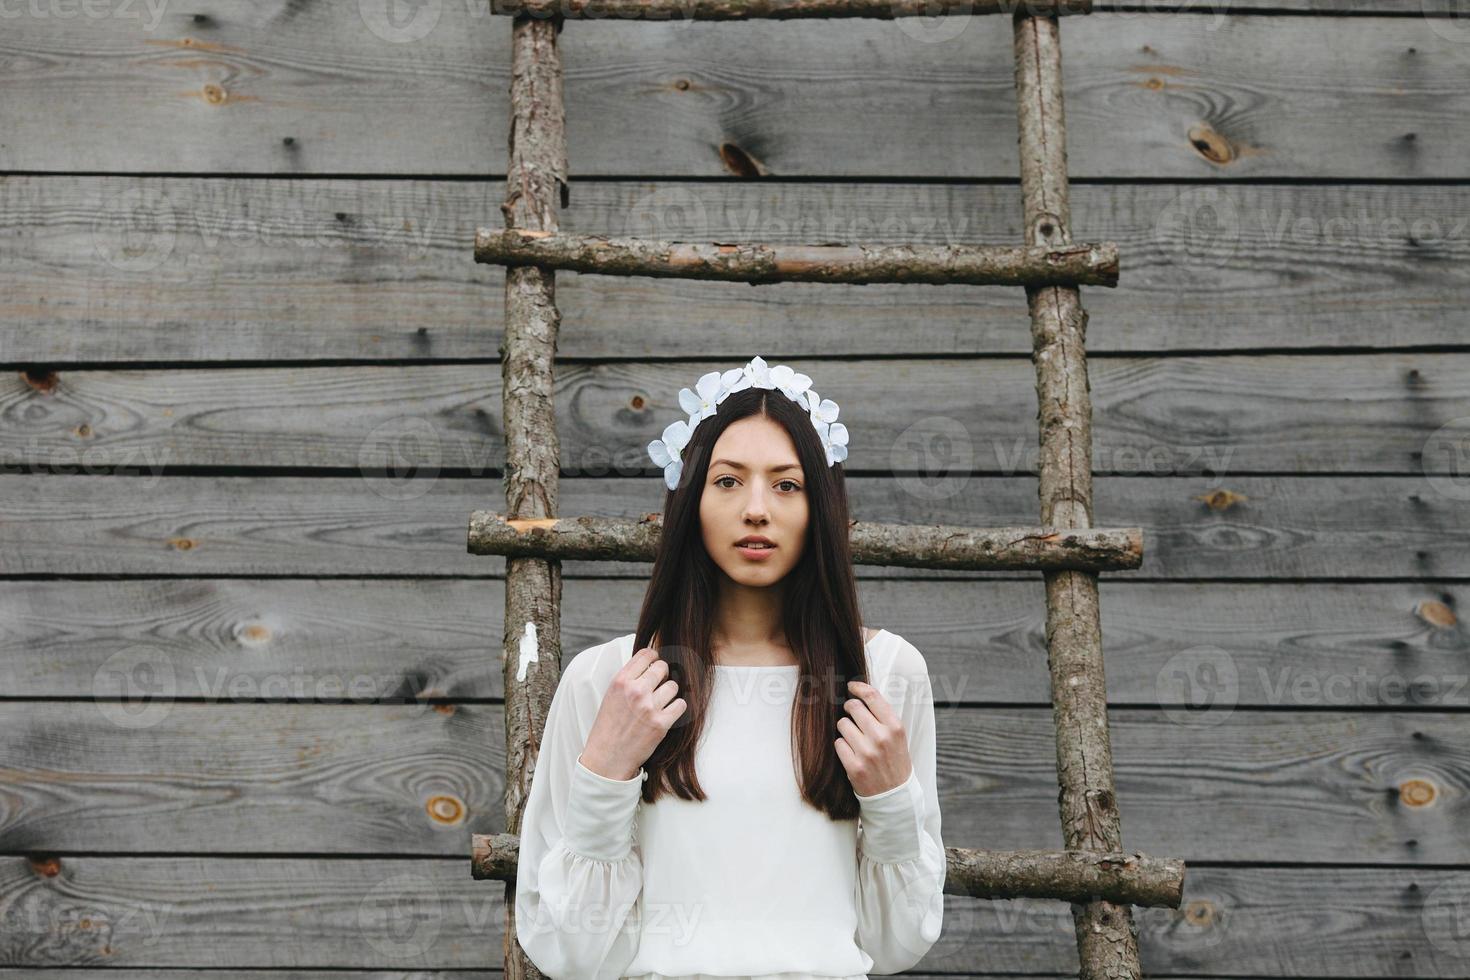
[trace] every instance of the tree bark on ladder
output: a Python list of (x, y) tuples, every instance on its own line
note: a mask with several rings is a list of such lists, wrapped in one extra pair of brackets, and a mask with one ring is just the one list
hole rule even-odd
[[(555, 271), (531, 265), (505, 269), (505, 338), (501, 353), (506, 458), (503, 482), (508, 515), (521, 520), (556, 516), (560, 451), (553, 402), (553, 368), (560, 320), (554, 297)], [(505, 802), (508, 832), (518, 834), (549, 707), (560, 676), (561, 561), (534, 557), (507, 557), (506, 564), (503, 649), (505, 736)], [(555, 232), (558, 205), (565, 207), (567, 194), (563, 78), (557, 40), (561, 19), (516, 18), (512, 28), (511, 117), (506, 197), (501, 207), (507, 227)], [(514, 921), (515, 883), (506, 884), (505, 977), (509, 980), (543, 980), (517, 941)]]
[[(1066, 849), (1121, 851), (1120, 819), (1115, 796), (1101, 641), (1097, 572), (1082, 570), (1044, 571), (1047, 610), (1046, 629), (1056, 741), (1060, 812)], [(1042, 524), (1064, 527), (1092, 527), (1091, 410), (1085, 344), (1087, 318), (1077, 286), (1026, 287), (1037, 383), (1040, 448), (1039, 489)], [(1071, 241), (1059, 24), (1054, 16), (1017, 16), (1013, 21), (1021, 176), (1026, 245), (1057, 245)], [(1140, 976), (1137, 936), (1131, 907), (1100, 900), (1071, 904), (1082, 980), (1118, 980)]]

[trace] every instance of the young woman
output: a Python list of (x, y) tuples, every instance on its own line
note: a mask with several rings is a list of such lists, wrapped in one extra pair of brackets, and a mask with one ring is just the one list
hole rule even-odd
[(941, 930), (946, 863), (937, 798), (934, 708), (925, 659), (899, 634), (861, 627), (850, 553), (848, 508), (842, 467), (847, 436), (834, 404), (810, 391), (810, 379), (756, 357), (743, 368), (707, 375), (680, 396), (690, 419), (672, 424), (649, 448), (668, 485), (661, 539), (636, 631), (581, 651), (568, 662), (550, 706), (522, 822), (515, 899), (515, 934), (533, 963), (553, 980), (713, 980), (858, 980), (908, 969), (933, 946)]

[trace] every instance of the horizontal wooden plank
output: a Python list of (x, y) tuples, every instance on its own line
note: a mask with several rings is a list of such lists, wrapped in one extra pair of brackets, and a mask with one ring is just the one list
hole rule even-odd
[[(359, 980), (497, 980), (504, 975), (501, 969), (440, 971), (434, 970), (346, 970), (242, 969), (225, 967), (210, 969), (169, 969), (168, 980), (218, 980), (226, 970), (231, 980)], [(46, 977), (50, 980), (126, 980), (157, 980), (157, 974), (150, 970), (73, 967), (49, 968)], [(949, 973), (937, 974), (909, 971), (903, 976), (916, 980), (965, 980), (982, 977), (992, 980), (1070, 980), (1073, 975), (1044, 974)], [(31, 968), (0, 968), (0, 980), (34, 980)], [(1154, 975), (1160, 980), (1175, 980), (1166, 976)]]
[[(0, 820), (0, 851), (15, 852), (380, 854), (470, 856), (469, 835), (503, 833), (504, 738), (502, 705), (183, 703), (167, 698), (167, 679), (142, 674), (161, 665), (144, 655), (129, 662), (134, 672), (123, 700), (8, 702), (0, 717), (6, 756), (0, 787), (9, 803)], [(1259, 711), (1115, 708), (1108, 715), (1126, 848), (1189, 861), (1470, 864), (1470, 802), (1456, 789), (1470, 779), (1470, 756), (1464, 712)], [(1056, 809), (1055, 734), (1051, 708), (972, 708), (936, 705), (941, 801), (948, 845), (1004, 849), (1064, 847)]]
[[(502, 970), (407, 971), (349, 970), (237, 969), (228, 967), (231, 980), (360, 980), (497, 980), (504, 975)], [(107, 969), (106, 973), (84, 967), (48, 969), (47, 980), (122, 980), (157, 980), (156, 974), (147, 970)], [(988, 980), (1073, 980), (1076, 974), (1017, 974), (972, 972), (935, 974), (923, 972), (907, 971), (902, 975), (910, 980), (968, 980), (985, 976)], [(185, 969), (170, 969), (167, 980), (219, 980), (221, 971), (217, 969)], [(33, 975), (26, 972), (29, 968), (15, 969), (0, 967), (0, 980), (33, 980)], [(1154, 974), (1154, 980), (1176, 980), (1165, 975)]]
[[(262, 970), (229, 968), (230, 980), (498, 980), (504, 975), (502, 970), (409, 971), (395, 970), (298, 970), (288, 969)], [(105, 973), (84, 967), (48, 969), (47, 980), (122, 980), (158, 980), (157, 975), (147, 970), (109, 969)], [(909, 971), (903, 974), (908, 980), (966, 980), (977, 977), (985, 977), (989, 980), (1071, 980), (1076, 975), (1051, 974), (948, 973), (936, 974)], [(220, 980), (219, 969), (170, 969), (167, 980)], [(33, 975), (25, 972), (28, 968), (15, 969), (0, 967), (0, 980), (34, 980)], [(1156, 975), (1157, 980), (1174, 980)]]
[[(63, 857), (38, 869), (23, 857), (0, 858), (0, 887), (9, 899), (3, 952), (11, 965), (40, 966), (310, 968), (476, 969), (500, 961), (504, 929), (504, 886), (471, 880), (462, 861)], [(1457, 977), (1463, 973), (1466, 940), (1453, 917), (1456, 905), (1470, 899), (1470, 878), (1457, 871), (1391, 868), (1206, 868), (1190, 869), (1185, 884), (1185, 909), (1135, 909), (1142, 966), (1147, 975), (1361, 977)], [(982, 966), (998, 973), (1077, 974), (1077, 953), (1069, 905), (1035, 900), (992, 902), (945, 895), (945, 929), (920, 966), (929, 971), (962, 974)]]
[[(222, 970), (227, 969), (230, 980), (498, 980), (505, 975), (502, 969), (441, 971), (401, 970), (348, 970), (240, 969), (228, 967), (213, 969), (171, 969), (167, 980), (220, 980)], [(148, 970), (120, 969), (90, 969), (86, 967), (64, 967), (47, 970), (47, 980), (117, 980), (158, 980), (157, 974)], [(0, 967), (0, 980), (34, 980), (34, 975), (25, 968), (13, 969)], [(1041, 980), (1065, 980), (1060, 976)]]
[[(0, 697), (90, 698), (122, 695), (124, 679), (169, 679), (169, 697), (215, 701), (387, 702), (425, 698), (464, 700), (503, 698), (503, 586), (501, 580), (359, 579), (12, 581), (0, 593)], [(1238, 708), (1355, 708), (1462, 709), (1470, 706), (1466, 664), (1470, 640), (1459, 614), (1470, 602), (1464, 586), (1427, 583), (1139, 583), (1104, 574), (1099, 589), (1110, 705), (1200, 707), (1217, 719)], [(1037, 581), (863, 580), (858, 590), (866, 622), (906, 637), (924, 653), (938, 699), (948, 703), (1049, 706), (1044, 597)], [(635, 579), (568, 579), (564, 584), (561, 624), (563, 657), (634, 629), (646, 583)]]
[[(329, 4), (304, 9), (273, 0), (266, 11), (230, 12), (193, 0), (116, 16), (7, 18), (8, 96), (0, 112), (2, 170), (270, 174), (476, 174), (504, 172), (508, 121), (509, 18), (488, 16), (480, 3), (425, 3), (406, 21)], [(1012, 40), (1008, 17), (744, 23), (570, 23), (558, 39), (565, 65), (569, 170), (576, 178), (615, 175), (1013, 178), (1018, 174)], [(1327, 10), (1375, 10), (1415, 16), (1356, 17), (1228, 16), (1224, 10), (1099, 12), (1066, 21), (1063, 32), (1069, 166), (1073, 177), (1461, 177), (1467, 149), (1465, 75), (1470, 49), (1453, 0), (1406, 0), (1334, 0)], [(1247, 0), (1236, 6), (1313, 9), (1313, 0)]]
[[(170, 969), (167, 980), (221, 980), (222, 969), (227, 969), (230, 980), (499, 980), (504, 974), (502, 969), (441, 971), (367, 970), (349, 970), (239, 969), (233, 968), (211, 969), (186, 969)], [(64, 967), (48, 970), (46, 980), (158, 980), (157, 973), (148, 970), (113, 969), (78, 967)], [(0, 980), (34, 980), (34, 974), (27, 972), (30, 968), (11, 969), (0, 967)]]
[[(498, 980), (504, 975), (502, 969), (484, 970), (427, 971), (421, 970), (316, 970), (268, 969), (261, 970), (228, 968), (231, 980)], [(47, 970), (47, 980), (122, 980), (158, 980), (157, 975), (147, 970), (107, 969), (106, 973), (84, 967), (61, 967)], [(903, 975), (910, 980), (966, 980), (977, 977), (985, 977), (989, 980), (1071, 980), (1076, 975), (1051, 974), (948, 973), (936, 974), (908, 971)], [(220, 969), (170, 969), (167, 980), (220, 980)], [(0, 980), (35, 980), (28, 968), (0, 968)], [(1172, 978), (1155, 975), (1158, 980), (1174, 980)]]
[[(471, 262), (475, 226), (498, 221), (501, 183), (469, 181), (14, 176), (0, 182), (0, 258), (8, 285), (0, 301), (2, 363), (457, 360), (498, 361), (503, 340), (503, 270)], [(1123, 261), (1117, 289), (1084, 289), (1090, 353), (1467, 346), (1462, 313), (1470, 304), (1470, 188), (1460, 185), (1145, 184), (1074, 185), (1071, 195), (1073, 237), (1118, 241)], [(747, 358), (754, 349), (786, 357), (1030, 355), (1030, 334), (1021, 290), (995, 287), (707, 283), (563, 274), (557, 277), (559, 359)], [(593, 182), (577, 185), (560, 224), (579, 233), (657, 235), (700, 241), (967, 243), (1010, 245), (1021, 241), (1019, 190), (1008, 184), (764, 182)]]
[[(418, 477), (405, 481), (342, 477), (96, 476), (12, 473), (0, 475), (0, 575), (259, 576), (368, 576), (503, 577), (505, 559), (467, 554), (468, 517), (472, 510), (504, 506), (499, 478)], [(1470, 507), (1453, 486), (1419, 477), (1239, 477), (1213, 479), (1194, 477), (1101, 477), (1094, 481), (1096, 526), (1140, 526), (1144, 532), (1143, 566), (1135, 571), (1112, 573), (1132, 580), (1177, 579), (1409, 578), (1430, 583), (1470, 577)], [(1034, 477), (958, 477), (848, 478), (851, 513), (860, 520), (993, 526), (1033, 524), (1039, 511)], [(666, 488), (659, 477), (561, 480), (560, 512), (631, 518), (662, 510)], [(857, 566), (858, 578), (1036, 578), (1036, 573), (961, 572)], [(650, 563), (575, 561), (562, 565), (567, 577), (647, 578)]]
[[(118, 466), (155, 473), (164, 467), (319, 467), (482, 474), (504, 466), (499, 366), (456, 364), (388, 366), (17, 372), (0, 382), (11, 420), (0, 432), (0, 455), (13, 469), (34, 466), (95, 468)], [(1432, 474), (1470, 496), (1465, 452), (1454, 449), (1470, 437), (1470, 352), (1333, 355), (1116, 358), (1093, 360), (1089, 370), (1093, 407), (1093, 472), (1101, 474), (1230, 476), (1261, 472)], [(1035, 371), (1029, 357), (978, 360), (924, 359), (840, 361), (791, 365), (812, 375), (815, 390), (838, 403), (851, 436), (847, 472), (943, 471), (962, 475), (1035, 473), (1037, 457)], [(697, 362), (564, 365), (557, 370), (554, 396), (564, 475), (659, 474), (645, 448), (672, 421), (686, 417), (677, 395), (713, 366)]]

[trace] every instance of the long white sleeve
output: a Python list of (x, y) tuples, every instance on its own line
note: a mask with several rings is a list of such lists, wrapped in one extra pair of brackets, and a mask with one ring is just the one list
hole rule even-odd
[(856, 904), (858, 915), (857, 943), (873, 959), (872, 974), (894, 974), (914, 966), (938, 940), (943, 922), (943, 888), (948, 872), (938, 803), (935, 716), (931, 683), (921, 654), (905, 641), (905, 648), (890, 679), (880, 690), (898, 712), (905, 729), (913, 770), (906, 782), (874, 796), (860, 797), (859, 858)]
[(640, 924), (639, 898), (643, 885), (642, 854), (635, 841), (634, 824), (645, 772), (628, 780), (611, 779), (591, 771), (579, 759), (603, 695), (590, 684), (592, 651), (585, 651), (570, 661), (553, 696), (521, 824), (515, 900), (515, 931), (522, 948), (541, 972), (554, 980), (616, 980), (637, 953)]

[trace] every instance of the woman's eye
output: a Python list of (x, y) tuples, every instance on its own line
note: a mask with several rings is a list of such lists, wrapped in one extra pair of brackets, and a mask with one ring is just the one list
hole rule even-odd
[[(726, 488), (731, 488), (724, 482), (728, 480), (732, 481), (736, 478), (730, 475), (725, 475), (718, 478), (714, 481), (714, 485)], [(777, 486), (790, 486), (790, 492), (795, 492), (801, 489), (799, 484), (792, 480), (783, 480)]]

